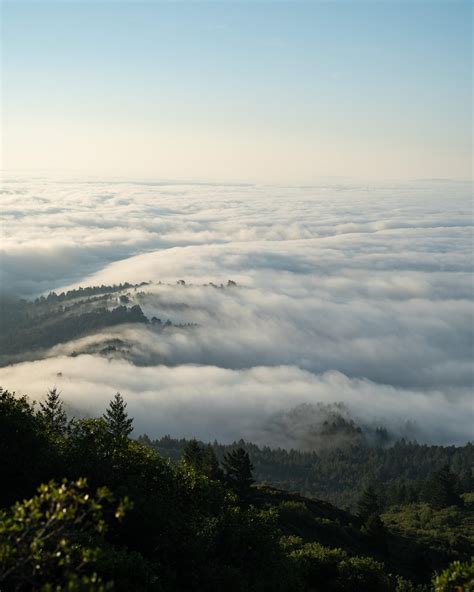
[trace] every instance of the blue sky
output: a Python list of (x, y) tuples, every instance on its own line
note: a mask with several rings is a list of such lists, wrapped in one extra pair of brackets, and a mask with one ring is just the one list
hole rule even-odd
[(240, 180), (275, 182), (308, 182), (327, 175), (396, 178), (431, 177), (468, 178), (471, 164), (472, 59), (471, 55), (472, 11), (468, 2), (343, 2), (237, 2), (145, 2), (4, 2), (2, 24), (3, 96), (3, 168), (60, 169), (181, 179)]

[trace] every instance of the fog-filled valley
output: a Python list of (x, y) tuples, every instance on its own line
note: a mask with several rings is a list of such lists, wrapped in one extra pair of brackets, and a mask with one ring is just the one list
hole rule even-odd
[(197, 184), (10, 175), (5, 178), (2, 190), (2, 219), (0, 385), (40, 399), (56, 385), (72, 415), (97, 415), (118, 390), (125, 396), (137, 435), (187, 437), (226, 443), (242, 438), (260, 445), (316, 451), (324, 444), (320, 429), (331, 406), (342, 404), (343, 416), (370, 435), (382, 425), (392, 440), (403, 437), (425, 443), (462, 445), (472, 438), (473, 406), (472, 214), (469, 184), (436, 180), (366, 183), (330, 179), (313, 186), (284, 186)]
[(0, 592), (474, 592), (474, 228), (472, 184), (472, 3), (466, 0), (279, 2), (149, 0), (145, 2), (6, 0), (1, 8), (0, 286)]

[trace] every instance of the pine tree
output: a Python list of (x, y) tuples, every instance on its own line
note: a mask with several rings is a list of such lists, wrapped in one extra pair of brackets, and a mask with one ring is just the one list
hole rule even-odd
[(184, 447), (181, 458), (189, 465), (193, 467), (197, 471), (201, 473), (210, 479), (215, 480), (222, 480), (223, 476), (223, 472), (219, 465), (219, 462), (212, 446), (209, 444), (205, 447), (198, 443), (197, 439), (191, 439)]
[(196, 439), (191, 439), (184, 447), (182, 455), (182, 459), (189, 465), (195, 468), (197, 472), (202, 472), (204, 463), (204, 452), (202, 448)]
[(37, 415), (44, 421), (49, 430), (58, 434), (64, 434), (67, 427), (67, 416), (60, 396), (60, 392), (55, 388), (48, 391), (45, 401), (40, 404), (40, 410)]
[(203, 469), (205, 474), (209, 479), (216, 480), (223, 480), (223, 472), (220, 467), (218, 459), (212, 446), (209, 443), (208, 446), (204, 449), (203, 454)]
[(127, 438), (134, 428), (132, 426), (133, 418), (129, 418), (126, 408), (127, 405), (120, 393), (116, 393), (115, 397), (110, 403), (103, 417), (108, 426), (110, 434), (117, 440), (123, 440)]
[(439, 471), (435, 472), (429, 481), (426, 490), (426, 497), (428, 502), (433, 508), (438, 509), (456, 505), (461, 505), (462, 501), (458, 493), (458, 480), (455, 474), (451, 472), (449, 466), (445, 464)]
[(358, 515), (363, 520), (362, 531), (366, 533), (379, 550), (385, 549), (386, 535), (386, 530), (380, 515), (381, 507), (380, 500), (375, 490), (372, 486), (368, 486), (364, 491), (358, 503)]
[(252, 473), (254, 468), (251, 462), (248, 454), (243, 448), (239, 447), (231, 452), (226, 454), (222, 463), (226, 474), (226, 478), (229, 483), (241, 497), (245, 497), (248, 493), (252, 484), (254, 481)]
[(379, 516), (380, 510), (380, 505), (379, 500), (377, 494), (372, 486), (368, 486), (364, 491), (358, 503), (358, 516), (364, 520), (367, 520), (370, 516), (375, 514)]

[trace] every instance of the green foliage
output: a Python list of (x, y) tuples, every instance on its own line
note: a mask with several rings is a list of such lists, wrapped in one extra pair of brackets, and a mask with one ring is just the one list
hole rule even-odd
[(432, 507), (436, 509), (439, 509), (455, 505), (461, 505), (462, 501), (458, 492), (458, 480), (455, 474), (454, 475), (447, 464), (434, 473), (427, 483), (425, 498)]
[[(102, 585), (102, 581), (94, 571), (100, 552), (100, 541), (107, 528), (104, 516), (104, 507), (112, 503), (112, 494), (105, 488), (101, 488), (91, 495), (83, 478), (76, 482), (69, 483), (65, 481), (59, 485), (52, 481), (39, 487), (37, 495), (23, 502), (17, 502), (11, 510), (0, 512), (0, 584), (2, 589), (29, 590), (33, 589), (56, 590), (59, 585), (65, 589), (84, 589), (87, 584)], [(129, 503), (125, 500), (115, 507), (115, 517), (121, 520)]]
[(280, 534), (276, 522), (277, 516), (273, 510), (261, 510), (252, 507), (245, 509), (231, 505), (227, 507), (216, 526), (210, 556), (217, 560), (218, 570), (212, 564), (207, 567), (201, 586), (198, 590), (224, 590), (232, 592), (261, 591), (290, 592), (295, 589), (297, 578), (295, 573), (291, 571), (292, 564), (280, 543)]
[(0, 505), (8, 505), (22, 497), (31, 495), (42, 480), (48, 480), (54, 476), (58, 453), (49, 433), (43, 422), (35, 413), (34, 404), (25, 396), (17, 396), (13, 393), (0, 388), (0, 461), (2, 484), (0, 488)]
[(201, 471), (203, 467), (203, 448), (199, 444), (196, 439), (191, 439), (186, 445), (183, 450), (182, 457), (185, 462), (196, 469), (197, 471)]
[(317, 543), (298, 544), (296, 540), (296, 544), (290, 552), (290, 556), (297, 565), (297, 570), (303, 575), (304, 589), (320, 591), (335, 592), (345, 591), (350, 592), (391, 592), (391, 581), (382, 564), (369, 557), (351, 557), (341, 549), (329, 549)]
[[(390, 446), (354, 446), (341, 449), (324, 449), (312, 452), (294, 450), (270, 449), (241, 441), (230, 445), (213, 444), (218, 460), (238, 446), (244, 448), (251, 456), (256, 481), (269, 483), (278, 488), (329, 501), (341, 507), (357, 508), (357, 503), (369, 483), (373, 485), (383, 509), (395, 504), (404, 504), (424, 501), (425, 483), (435, 472), (448, 463), (452, 472), (461, 477), (460, 492), (468, 492), (472, 486), (472, 468), (474, 464), (474, 444), (469, 443), (462, 447), (448, 446), (428, 446), (402, 440)], [(165, 457), (175, 460), (179, 458), (186, 443), (184, 439), (179, 440), (166, 436), (147, 443)]]
[(212, 446), (210, 445), (204, 446), (198, 443), (195, 438), (187, 443), (183, 450), (182, 459), (185, 463), (204, 475), (213, 480), (223, 480), (223, 472), (219, 465), (219, 462)]
[(361, 498), (358, 503), (358, 515), (362, 518), (360, 519), (366, 520), (373, 515), (379, 514), (381, 509), (378, 497), (373, 487), (371, 485), (365, 489)]
[(230, 485), (237, 492), (239, 496), (244, 497), (248, 495), (251, 486), (254, 481), (252, 473), (254, 467), (250, 461), (249, 454), (243, 448), (239, 447), (225, 455), (222, 463), (225, 471), (225, 476), (227, 481)]
[[(320, 500), (309, 499), (269, 487), (253, 486), (253, 468), (248, 451), (239, 445), (225, 455), (226, 476), (223, 480), (218, 458), (224, 450), (194, 441), (186, 446), (181, 463), (168, 461), (151, 448), (149, 438), (139, 442), (129, 439), (132, 424), (122, 397), (118, 394), (102, 418), (71, 421), (64, 430), (62, 402), (54, 390), (38, 412), (28, 399), (0, 390), (0, 474), (8, 476), (0, 490), (2, 508), (14, 500), (28, 498), (39, 484), (46, 483), (33, 498), (2, 512), (0, 536), (1, 590), (101, 590), (167, 592), (229, 591), (234, 592), (299, 592), (314, 590), (421, 592), (421, 588), (399, 575), (427, 582), (434, 568), (440, 570), (472, 548), (467, 517), (470, 507), (470, 495), (464, 495), (465, 505), (436, 510), (426, 504), (396, 508), (382, 516), (389, 528), (386, 533), (378, 514), (380, 491), (375, 489), (363, 495), (360, 518)], [(120, 522), (113, 516), (117, 508), (122, 516), (123, 506), (114, 507), (110, 492), (118, 499), (131, 500)], [(427, 558), (426, 566), (413, 566), (405, 561), (404, 548), (409, 555)], [(86, 477), (94, 496), (87, 492), (82, 477)], [(60, 486), (49, 480), (53, 479), (69, 479)], [(389, 576), (382, 562), (399, 576)], [(434, 544), (434, 531), (443, 531)], [(384, 541), (378, 536), (383, 529)]]
[(104, 420), (106, 423), (109, 431), (116, 442), (127, 438), (133, 430), (132, 424), (133, 422), (133, 418), (129, 418), (126, 409), (126, 405), (121, 394), (117, 392), (114, 398), (110, 403), (104, 415)]
[(394, 592), (433, 592), (431, 585), (420, 584), (416, 584), (411, 581), (404, 578), (400, 576), (395, 576), (394, 585)]
[(450, 566), (440, 574), (435, 577), (433, 583), (435, 592), (472, 592), (474, 589), (474, 556), (470, 561), (463, 563), (456, 561), (449, 565)]
[(433, 509), (427, 504), (415, 504), (393, 507), (382, 515), (384, 522), (389, 530), (409, 540), (416, 540), (423, 544), (424, 548), (434, 553), (441, 553), (447, 556), (448, 561), (455, 558), (466, 559), (471, 554), (474, 547), (474, 504), (466, 502), (464, 507), (453, 506), (437, 510)]
[(60, 435), (64, 434), (67, 427), (67, 417), (62, 400), (61, 400), (59, 391), (55, 388), (48, 391), (45, 401), (40, 404), (40, 410), (38, 413), (38, 417), (43, 420), (48, 430), (50, 430), (53, 434)]
[(82, 335), (92, 333), (105, 328), (125, 323), (149, 323), (140, 306), (136, 305), (129, 307), (120, 305), (110, 309), (108, 305), (110, 298), (109, 293), (85, 299), (86, 293), (77, 291), (74, 298), (47, 298), (34, 303), (25, 301), (10, 301), (0, 300), (0, 364), (10, 363), (18, 354), (48, 348), (60, 343), (69, 341)]

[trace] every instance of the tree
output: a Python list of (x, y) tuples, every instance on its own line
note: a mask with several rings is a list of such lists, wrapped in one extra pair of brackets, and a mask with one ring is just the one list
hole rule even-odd
[(0, 489), (0, 506), (9, 505), (15, 500), (32, 494), (37, 486), (42, 480), (51, 478), (55, 472), (50, 468), (56, 465), (56, 448), (53, 444), (51, 435), (45, 427), (44, 423), (35, 412), (34, 403), (29, 400), (27, 396), (17, 396), (13, 393), (0, 388), (0, 472), (2, 485)]
[(214, 450), (210, 443), (209, 443), (203, 452), (203, 472), (209, 479), (221, 481), (224, 475)]
[[(58, 484), (52, 481), (39, 487), (36, 495), (31, 499), (16, 503), (10, 511), (0, 511), (0, 588), (7, 590), (104, 590), (107, 588), (97, 574), (96, 568), (107, 526), (104, 517), (105, 506), (113, 503), (113, 497), (107, 488), (100, 488), (93, 496), (88, 490), (85, 478), (74, 482)], [(125, 499), (116, 506), (115, 517), (121, 519), (129, 506), (129, 501)]]
[(462, 501), (457, 491), (458, 481), (456, 475), (452, 473), (448, 465), (444, 465), (441, 469), (435, 472), (429, 481), (426, 491), (426, 497), (428, 502), (433, 508), (438, 509), (456, 505), (461, 505)]
[(384, 524), (379, 514), (373, 513), (366, 518), (363, 526), (362, 531), (370, 538), (373, 543), (375, 543), (379, 551), (384, 551), (386, 548), (386, 542), (387, 532)]
[(191, 466), (197, 471), (203, 474), (210, 479), (215, 480), (222, 480), (223, 476), (223, 472), (219, 465), (219, 462), (214, 451), (213, 447), (209, 444), (205, 447), (198, 443), (196, 439), (191, 439), (185, 446), (182, 454), (182, 458), (187, 464)]
[(358, 515), (363, 521), (362, 531), (368, 535), (381, 551), (385, 548), (386, 536), (386, 530), (380, 515), (381, 506), (378, 495), (373, 487), (369, 486), (364, 491), (358, 503)]
[(380, 511), (380, 505), (379, 500), (377, 494), (372, 486), (368, 486), (364, 491), (357, 505), (358, 507), (358, 514), (364, 521), (374, 514), (379, 515)]
[(468, 592), (474, 589), (474, 558), (471, 558), (471, 560), (464, 563), (457, 561), (455, 561), (448, 566), (442, 573), (436, 576), (433, 581), (435, 592)]
[(203, 467), (204, 463), (204, 452), (202, 448), (196, 439), (191, 439), (184, 447), (182, 455), (182, 459), (188, 464), (194, 468), (199, 472), (202, 472)]
[(126, 408), (127, 405), (124, 400), (121, 394), (117, 392), (114, 398), (110, 403), (103, 417), (112, 436), (117, 440), (122, 440), (127, 438), (134, 428), (132, 426), (133, 418), (129, 418)]
[(254, 469), (248, 454), (243, 448), (240, 447), (224, 455), (223, 465), (228, 483), (233, 487), (238, 494), (243, 498), (249, 491), (251, 486), (254, 481), (252, 473)]
[(67, 417), (63, 403), (60, 397), (60, 392), (55, 388), (48, 391), (45, 401), (40, 404), (40, 410), (38, 413), (39, 417), (44, 421), (48, 429), (52, 432), (61, 435), (65, 433), (67, 425)]

